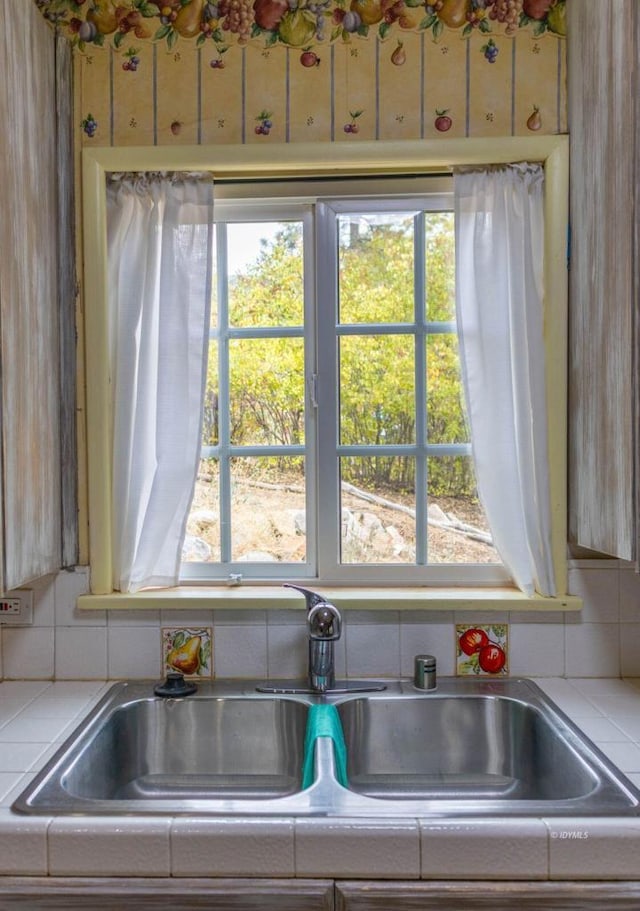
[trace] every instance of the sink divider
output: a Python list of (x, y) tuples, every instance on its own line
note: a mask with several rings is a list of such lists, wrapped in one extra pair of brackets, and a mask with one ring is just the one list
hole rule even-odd
[(320, 737), (327, 737), (332, 740), (334, 753), (337, 780), (343, 787), (347, 787), (347, 753), (342, 724), (336, 706), (329, 704), (316, 704), (309, 707), (305, 736), (302, 778), (302, 788), (306, 789), (313, 783), (315, 776), (315, 742)]

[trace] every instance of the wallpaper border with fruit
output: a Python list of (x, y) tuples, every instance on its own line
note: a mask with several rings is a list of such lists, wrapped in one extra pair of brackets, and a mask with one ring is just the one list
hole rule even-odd
[(78, 127), (85, 145), (144, 145), (392, 140), (566, 133), (566, 0), (323, 0), (35, 0), (43, 13), (73, 44), (78, 88)]

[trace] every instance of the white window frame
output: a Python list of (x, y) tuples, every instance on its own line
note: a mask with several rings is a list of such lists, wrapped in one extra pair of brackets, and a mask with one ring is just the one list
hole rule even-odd
[(305, 144), (175, 147), (85, 147), (82, 151), (84, 281), (83, 329), (85, 346), (86, 422), (86, 476), (80, 477), (81, 561), (90, 563), (91, 595), (82, 597), (82, 608), (181, 607), (269, 607), (297, 606), (297, 600), (277, 586), (181, 586), (175, 590), (124, 594), (112, 592), (110, 379), (107, 347), (106, 226), (106, 174), (113, 171), (178, 170), (210, 172), (214, 178), (245, 179), (288, 177), (409, 174), (450, 171), (453, 166), (495, 164), (526, 160), (543, 162), (545, 169), (545, 324), (552, 532), (558, 596), (554, 598), (528, 597), (510, 585), (489, 587), (421, 586), (415, 582), (322, 589), (339, 600), (343, 607), (441, 608), (461, 610), (494, 607), (503, 610), (576, 610), (580, 600), (567, 594), (567, 496), (566, 473), (567, 318), (568, 141), (567, 135), (485, 139)]

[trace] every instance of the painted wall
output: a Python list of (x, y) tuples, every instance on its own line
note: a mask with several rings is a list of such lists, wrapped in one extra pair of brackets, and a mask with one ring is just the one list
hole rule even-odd
[(36, 0), (46, 16), (67, 35), (75, 50), (80, 125), (84, 142), (102, 145), (140, 145), (344, 141), (523, 135), (529, 131), (566, 132), (565, 0), (438, 0), (433, 4), (418, 0), (65, 0)]

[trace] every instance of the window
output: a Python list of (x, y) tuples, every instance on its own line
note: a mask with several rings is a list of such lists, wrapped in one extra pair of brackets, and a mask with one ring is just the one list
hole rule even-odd
[[(224, 188), (216, 206), (216, 269), (201, 464), (188, 527), (182, 577), (191, 580), (230, 578), (234, 580), (304, 578), (332, 582), (454, 581), (505, 578), (477, 497), (461, 384), (455, 318), (454, 227), (449, 178), (420, 179), (421, 195), (389, 195), (384, 181), (360, 182), (356, 194), (349, 184), (312, 185), (313, 195), (282, 202), (271, 184), (259, 189), (270, 198), (233, 200), (233, 188)], [(336, 188), (343, 190), (340, 198), (329, 197)]]
[[(429, 423), (438, 412), (433, 367), (456, 350), (451, 313), (420, 312), (415, 302), (428, 299), (429, 238), (446, 223), (448, 206), (420, 192), (396, 195), (386, 189), (372, 205), (370, 188), (341, 200), (335, 191), (319, 199), (294, 197), (252, 205), (253, 189), (249, 182), (237, 201), (219, 199), (222, 182), (260, 176), (349, 174), (355, 171), (350, 152), (332, 144), (331, 149), (283, 149), (281, 158), (257, 148), (142, 149), (150, 169), (210, 169), (216, 178), (217, 250), (222, 252), (235, 232), (250, 249), (250, 224), (266, 228), (266, 247), (254, 246), (259, 255), (272, 249), (279, 233), (302, 258), (296, 280), (304, 289), (302, 312), (282, 312), (270, 323), (236, 317), (241, 284), (233, 260), (219, 258), (211, 363), (218, 380), (211, 385), (201, 473), (205, 486), (215, 471), (221, 500), (226, 497), (216, 543), (184, 560), (184, 581), (244, 579), (319, 578), (327, 584), (365, 586), (420, 586), (432, 581), (438, 586), (466, 585), (459, 598), (447, 596), (447, 606), (473, 606), (472, 587), (505, 583), (509, 606), (531, 603), (510, 588), (498, 563), (439, 562), (433, 525), (425, 522), (439, 469), (454, 466), (471, 491), (469, 444), (461, 414), (458, 432)], [(438, 155), (429, 160), (424, 144), (399, 144), (390, 155), (384, 144), (371, 143), (359, 150), (358, 166), (365, 173), (418, 173), (434, 165), (508, 161), (528, 157), (544, 160), (548, 176), (546, 303), (545, 332), (549, 353), (550, 450), (554, 546), (558, 565), (566, 569), (565, 430), (563, 400), (566, 389), (566, 320), (564, 239), (566, 230), (566, 137), (530, 137), (494, 143), (438, 143)], [(106, 597), (91, 606), (111, 606), (109, 471), (109, 413), (104, 406), (110, 378), (104, 345), (106, 314), (102, 251), (104, 247), (104, 172), (141, 167), (140, 150), (98, 149), (85, 153), (84, 227), (87, 300), (87, 347), (93, 352), (87, 382), (88, 509), (92, 591)], [(283, 490), (297, 521), (297, 550), (273, 554), (252, 542), (242, 544), (238, 524), (234, 530), (231, 496), (248, 477), (257, 491), (275, 483), (282, 488), (281, 468), (295, 474), (304, 499), (303, 507), (289, 498), (300, 491)], [(304, 355), (304, 373), (297, 372), (291, 393), (300, 403), (279, 435), (256, 419), (240, 441), (232, 422), (247, 403), (233, 390), (262, 382), (259, 366), (268, 358), (277, 363)], [(366, 261), (353, 253), (386, 232), (412, 250), (403, 269), (406, 287), (400, 316), (381, 307), (371, 315), (361, 303), (375, 297), (375, 285), (364, 288), (352, 264)], [(342, 532), (351, 512), (374, 512), (365, 499), (353, 509), (349, 485), (409, 508), (397, 516), (415, 529), (383, 555), (350, 551)], [(390, 419), (392, 398), (367, 402), (358, 399), (355, 381), (363, 367), (386, 376), (385, 361), (391, 359), (412, 382), (397, 384), (396, 398), (413, 401), (413, 421), (401, 428)], [(455, 517), (484, 531), (480, 515)], [(183, 589), (181, 599), (202, 598), (197, 588)], [(155, 604), (153, 593), (130, 597), (133, 606), (139, 596)], [(371, 483), (382, 474), (391, 488)], [(194, 503), (195, 511), (206, 512), (211, 504)], [(326, 319), (326, 306), (334, 307), (333, 319)], [(549, 608), (562, 607), (552, 599)]]

